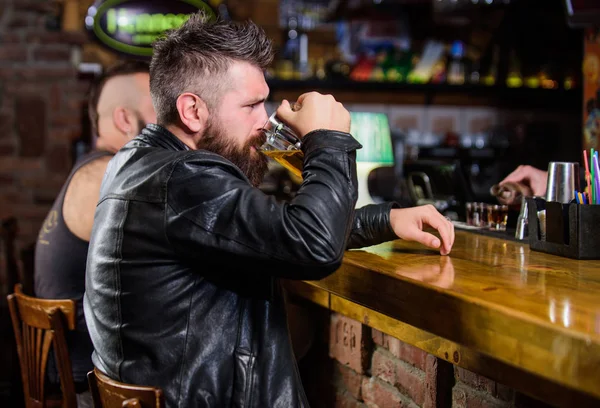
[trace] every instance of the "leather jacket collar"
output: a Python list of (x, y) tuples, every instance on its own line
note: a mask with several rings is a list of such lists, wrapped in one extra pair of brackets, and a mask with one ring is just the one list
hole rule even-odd
[(184, 143), (168, 130), (160, 125), (154, 124), (148, 124), (134, 140), (136, 139), (157, 147), (161, 147), (168, 150), (179, 151), (185, 151), (192, 149)]

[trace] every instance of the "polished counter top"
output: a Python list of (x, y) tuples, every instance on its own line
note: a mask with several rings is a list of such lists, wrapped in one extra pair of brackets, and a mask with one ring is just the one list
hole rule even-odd
[[(451, 255), (444, 256), (417, 243), (398, 240), (362, 249), (347, 252), (342, 266), (337, 272), (322, 280), (306, 282), (314, 289), (345, 301), (390, 320), (386, 325), (393, 332), (395, 324), (406, 324), (450, 341), (481, 354), (600, 399), (600, 261), (580, 261), (531, 251), (527, 244), (457, 230), (455, 243)], [(452, 362), (452, 357), (429, 344), (421, 347)], [(355, 316), (368, 325), (369, 316), (364, 312)]]

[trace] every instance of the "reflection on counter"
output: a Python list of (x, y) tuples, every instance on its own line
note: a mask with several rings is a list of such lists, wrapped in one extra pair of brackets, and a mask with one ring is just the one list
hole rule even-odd
[(557, 303), (555, 299), (551, 298), (549, 305), (549, 318), (552, 323), (557, 323), (557, 316), (562, 319), (558, 323), (562, 323), (564, 327), (569, 327), (571, 322), (570, 321), (571, 316), (570, 315), (570, 304), (568, 300), (564, 300), (560, 306), (561, 307), (557, 307)]
[(425, 265), (419, 270), (401, 265), (397, 266), (395, 270), (395, 274), (436, 286), (442, 288), (450, 288), (454, 281), (455, 272), (451, 257), (447, 256), (439, 256), (439, 264), (435, 264)]

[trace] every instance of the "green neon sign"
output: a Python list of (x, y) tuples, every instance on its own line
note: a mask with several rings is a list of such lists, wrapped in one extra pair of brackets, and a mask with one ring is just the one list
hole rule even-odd
[(201, 0), (108, 0), (90, 7), (86, 19), (86, 27), (102, 44), (118, 52), (141, 57), (150, 57), (152, 53), (152, 43), (166, 31), (180, 27), (191, 15), (199, 10), (204, 10), (210, 17), (214, 18), (215, 14), (212, 8)]

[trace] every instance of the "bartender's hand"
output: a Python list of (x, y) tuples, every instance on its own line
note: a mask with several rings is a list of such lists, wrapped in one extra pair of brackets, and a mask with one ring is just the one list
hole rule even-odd
[[(400, 238), (406, 240), (419, 242), (431, 248), (440, 249), (440, 255), (449, 255), (455, 239), (454, 226), (450, 221), (440, 214), (434, 206), (430, 205), (424, 205), (410, 208), (396, 209), (392, 209), (390, 215), (390, 223), (396, 235)], [(430, 233), (423, 231), (424, 225), (429, 225), (438, 231), (441, 239)]]
[(544, 171), (528, 165), (520, 165), (503, 180), (499, 184), (501, 185), (510, 182), (523, 184), (531, 189), (532, 194), (536, 196), (542, 196), (546, 194), (547, 181), (548, 175), (547, 171)]
[(293, 110), (288, 100), (283, 100), (277, 111), (277, 116), (291, 128), (301, 137), (315, 130), (320, 129), (334, 130), (348, 133), (350, 130), (350, 115), (343, 105), (335, 100), (333, 96), (329, 95), (325, 95), (315, 92), (310, 92), (301, 95), (297, 100)]

